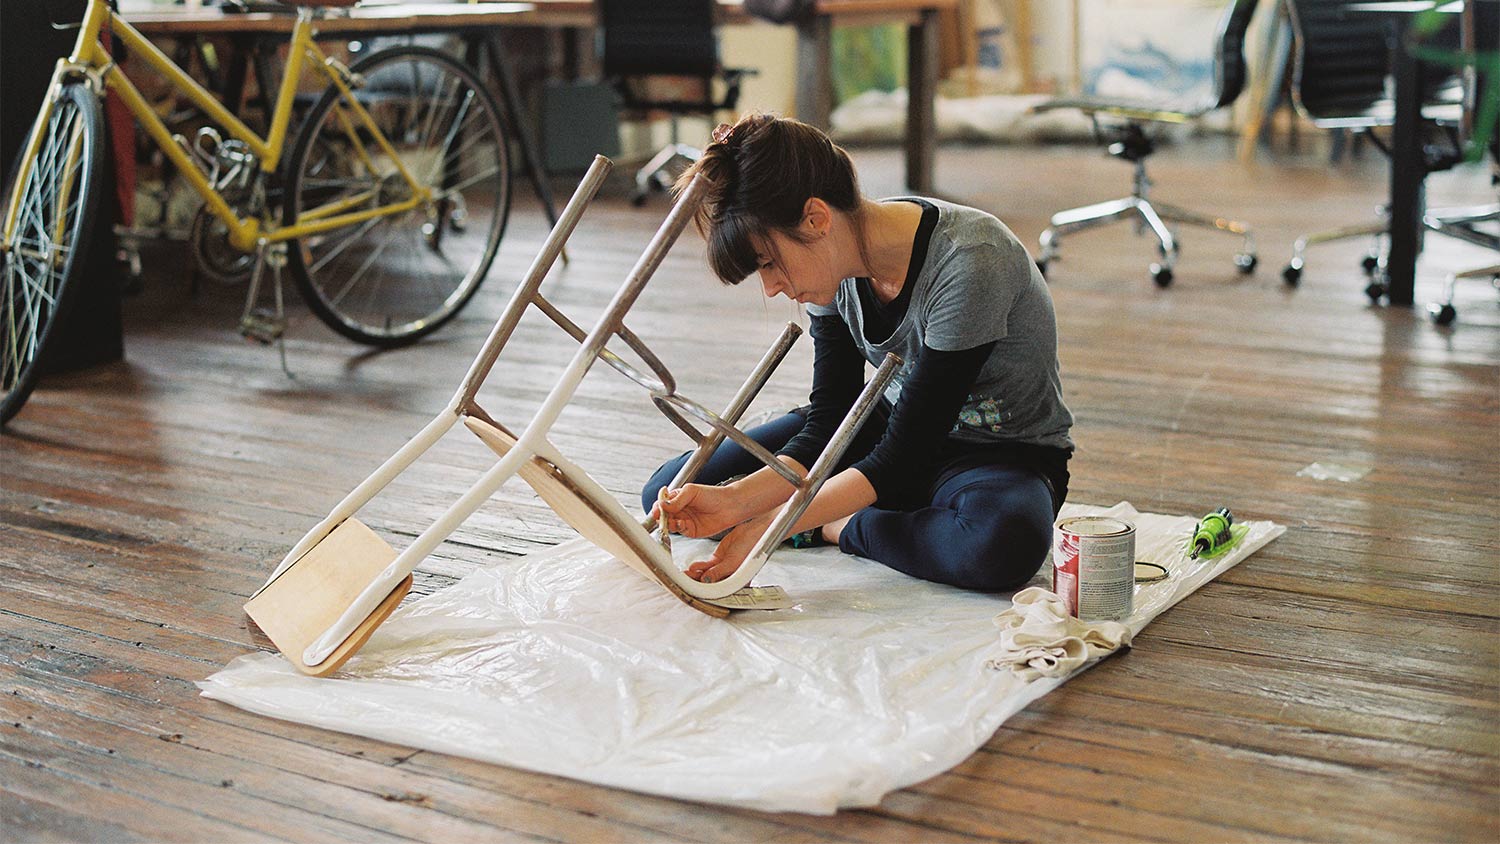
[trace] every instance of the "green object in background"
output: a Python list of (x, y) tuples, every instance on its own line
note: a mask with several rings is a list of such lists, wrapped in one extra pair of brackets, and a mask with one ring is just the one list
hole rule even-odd
[(1475, 96), (1473, 131), (1463, 152), (1464, 160), (1471, 163), (1480, 161), (1495, 132), (1500, 132), (1500, 52), (1488, 51), (1467, 52), (1421, 43), (1436, 34), (1451, 22), (1454, 17), (1434, 10), (1419, 14), (1414, 22), (1412, 42), (1407, 47), (1418, 61), (1459, 69), (1472, 67), (1483, 81)]
[(833, 30), (831, 44), (834, 87), (834, 106), (843, 103), (869, 90), (893, 91), (904, 86), (907, 57), (906, 30), (902, 24), (886, 24), (874, 26), (841, 28)]

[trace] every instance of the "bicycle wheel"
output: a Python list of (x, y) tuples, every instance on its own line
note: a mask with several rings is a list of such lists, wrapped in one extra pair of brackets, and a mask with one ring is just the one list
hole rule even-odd
[(77, 283), (98, 200), (103, 127), (99, 101), (83, 83), (67, 83), (45, 104), (33, 132), (43, 133), (34, 160), (17, 162), (14, 184), (0, 213), (14, 204), (17, 210), (13, 234), (0, 247), (0, 391), (0, 426), (9, 421), (26, 401), (36, 384), (40, 368), (54, 342), (56, 325), (65, 317), (76, 296)]
[[(510, 195), (508, 140), (497, 106), (477, 75), (460, 61), (434, 50), (407, 46), (374, 53), (350, 68), (364, 82), (354, 92), (414, 179), (431, 190), (432, 200), (404, 213), (380, 217), (295, 241), (288, 249), (292, 271), (309, 306), (330, 327), (351, 339), (379, 347), (403, 346), (430, 333), (454, 317), (476, 293), (494, 258), (508, 218)], [(390, 204), (411, 195), (404, 177), (332, 85), (308, 114), (288, 165), (283, 220), (289, 226), (313, 209), (339, 202), (344, 212)]]

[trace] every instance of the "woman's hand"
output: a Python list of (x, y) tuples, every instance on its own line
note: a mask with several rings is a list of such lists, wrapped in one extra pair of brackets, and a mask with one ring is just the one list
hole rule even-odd
[[(669, 531), (696, 538), (711, 537), (740, 523), (744, 518), (740, 501), (730, 487), (711, 486), (689, 484), (668, 493), (664, 506)], [(656, 517), (663, 504), (659, 501), (652, 509), (651, 516)]]
[(744, 561), (771, 524), (774, 514), (768, 513), (753, 518), (737, 526), (721, 540), (712, 556), (708, 560), (692, 563), (685, 572), (696, 581), (712, 583), (724, 580), (736, 571)]

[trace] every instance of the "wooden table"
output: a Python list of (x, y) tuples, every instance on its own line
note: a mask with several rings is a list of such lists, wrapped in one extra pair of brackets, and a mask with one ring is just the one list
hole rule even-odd
[[(813, 14), (798, 24), (796, 115), (801, 119), (825, 129), (829, 128), (832, 98), (831, 34), (834, 26), (903, 23), (908, 31), (908, 117), (905, 141), (907, 186), (914, 192), (931, 193), (936, 135), (934, 99), (937, 79), (938, 12), (957, 7), (958, 0), (817, 0)], [(594, 29), (598, 21), (593, 0), (534, 0), (523, 3), (429, 4), (372, 4), (323, 16), (317, 27), (321, 35), (333, 37), (395, 33), (479, 31), (507, 25), (570, 30)], [(125, 20), (150, 37), (234, 36), (267, 35), (291, 32), (292, 16), (272, 13), (225, 13), (218, 8), (126, 10)], [(720, 21), (730, 26), (754, 22), (738, 0), (719, 0)]]

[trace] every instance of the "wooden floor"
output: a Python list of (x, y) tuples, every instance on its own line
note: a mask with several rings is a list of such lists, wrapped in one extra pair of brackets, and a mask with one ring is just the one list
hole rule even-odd
[[(1381, 200), (1379, 157), (1331, 168), (1316, 155), (1240, 168), (1216, 141), (1165, 150), (1152, 165), (1161, 198), (1244, 218), (1257, 226), (1262, 268), (1251, 278), (1235, 275), (1232, 238), (1187, 230), (1175, 286), (1158, 291), (1145, 272), (1155, 250), (1124, 226), (1070, 238), (1053, 273), (1066, 397), (1078, 419), (1071, 500), (1195, 514), (1220, 506), (1290, 528), (1283, 537), (1155, 621), (1127, 654), (1081, 675), (1008, 721), (984, 748), (948, 773), (889, 796), (876, 808), (825, 817), (762, 814), (647, 797), (266, 719), (199, 697), (193, 683), (256, 645), (239, 606), (301, 532), (443, 406), (545, 233), (535, 202), (521, 196), (490, 283), (460, 321), (414, 350), (367, 354), (298, 311), (287, 350), (295, 380), (282, 374), (274, 351), (244, 344), (233, 331), (241, 291), (208, 286), (191, 296), (180, 251), (152, 251), (146, 292), (128, 302), (127, 361), (45, 383), (0, 439), (0, 839), (17, 840), (163, 840), (946, 841), (1495, 840), (1500, 834), (1500, 481), (1500, 307), (1487, 282), (1460, 288), (1458, 324), (1440, 330), (1420, 311), (1371, 307), (1363, 295), (1358, 241), (1312, 251), (1301, 289), (1285, 290), (1278, 275), (1297, 232), (1363, 219)], [(630, 322), (680, 374), (688, 395), (719, 405), (793, 310), (709, 281), (695, 236), (675, 250)], [(995, 211), (1031, 244), (1053, 210), (1123, 194), (1129, 171), (1092, 149), (941, 149), (936, 182), (944, 195)], [(630, 384), (607, 370), (594, 374), (560, 426), (559, 444), (627, 502), (646, 473), (682, 440)], [(595, 207), (572, 242), (573, 263), (551, 281), (555, 303), (588, 317), (603, 305), (665, 209), (632, 210), (618, 191)], [(419, 593), (570, 535), (524, 488), (507, 488), (419, 571)], [(487, 463), (482, 447), (458, 435), (366, 513), (398, 546), (423, 527)], [(487, 406), (505, 421), (524, 421), (573, 347), (538, 320), (524, 324), (516, 359), (497, 368)], [(1436, 297), (1444, 272), (1484, 262), (1480, 251), (1431, 238), (1419, 275), (1418, 302)], [(798, 349), (757, 409), (784, 407), (805, 394), (810, 347)], [(897, 192), (898, 152), (855, 151), (870, 193)], [(1433, 202), (1484, 200), (1487, 181), (1472, 169), (1434, 180)], [(1313, 462), (1357, 469), (1356, 480), (1319, 480), (1299, 473)]]

